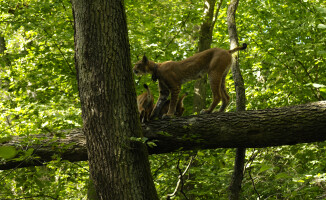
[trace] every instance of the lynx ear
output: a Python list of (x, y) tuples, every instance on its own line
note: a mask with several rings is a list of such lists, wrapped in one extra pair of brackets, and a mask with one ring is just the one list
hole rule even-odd
[(144, 54), (142, 61), (142, 63), (147, 64), (148, 63), (148, 59)]

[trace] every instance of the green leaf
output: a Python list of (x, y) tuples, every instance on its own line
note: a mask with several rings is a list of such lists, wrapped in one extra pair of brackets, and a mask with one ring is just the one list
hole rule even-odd
[(271, 165), (267, 165), (263, 164), (259, 171), (260, 173), (271, 169), (274, 167)]
[(201, 157), (205, 156), (205, 155), (202, 151), (198, 151), (197, 154), (197, 155)]
[(320, 7), (315, 8), (320, 12), (322, 13), (326, 13), (326, 8)]
[(13, 147), (6, 146), (2, 146), (1, 148), (0, 146), (0, 158), (9, 159), (10, 159), (14, 158), (17, 154), (17, 150)]
[(322, 24), (318, 24), (317, 28), (324, 29), (326, 29), (326, 25)]
[(320, 91), (324, 93), (326, 93), (326, 87), (322, 87), (324, 88), (320, 88)]
[(34, 151), (34, 150), (35, 149), (32, 148), (28, 149), (25, 153), (25, 157), (31, 156)]
[(321, 55), (325, 55), (326, 53), (326, 51), (317, 51), (317, 54)]
[(147, 145), (151, 148), (158, 146), (156, 145), (155, 142), (150, 141), (152, 142), (147, 142)]
[(292, 177), (291, 176), (284, 172), (277, 174), (275, 178), (276, 180), (280, 179), (284, 179)]

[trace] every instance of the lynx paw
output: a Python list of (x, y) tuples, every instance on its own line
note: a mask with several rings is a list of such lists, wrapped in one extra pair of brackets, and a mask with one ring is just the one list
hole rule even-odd
[(165, 114), (162, 116), (162, 119), (169, 119), (173, 117), (173, 115), (169, 115)]
[(206, 110), (204, 109), (200, 111), (200, 114), (206, 114), (210, 113), (209, 110)]

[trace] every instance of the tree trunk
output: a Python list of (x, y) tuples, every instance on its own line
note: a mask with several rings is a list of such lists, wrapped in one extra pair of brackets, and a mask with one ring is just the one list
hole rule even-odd
[(245, 158), (246, 148), (237, 148), (236, 151), (236, 155), (234, 165), (234, 170), (232, 175), (230, 184), (229, 189), (229, 199), (232, 200), (238, 200), (240, 195), (242, 182), (244, 173)]
[(0, 31), (0, 54), (3, 54), (5, 52), (6, 48), (5, 39), (2, 35)]
[[(198, 45), (198, 53), (211, 48), (213, 32), (217, 16), (218, 16), (220, 8), (222, 4), (223, 0), (219, 0), (215, 14), (214, 15), (216, 0), (204, 0), (204, 14), (203, 21), (200, 28), (199, 38)], [(207, 74), (204, 77), (198, 80), (194, 84), (194, 92), (193, 109), (193, 113), (200, 113), (200, 111), (206, 108), (206, 96), (207, 96), (206, 92), (207, 84)], [(190, 181), (186, 186), (186, 190), (193, 190), (195, 181)], [(193, 173), (188, 176), (188, 180), (195, 180), (196, 175)], [(188, 200), (197, 199), (196, 194), (188, 195)], [(197, 160), (195, 159), (192, 164), (193, 167), (197, 166)]]
[[(234, 81), (235, 82), (236, 98), (237, 111), (244, 111), (246, 106), (246, 101), (245, 92), (244, 81), (240, 70), (238, 58), (239, 58), (239, 51), (232, 54), (232, 66), (231, 68)], [(235, 19), (235, 15), (239, 0), (231, 0), (231, 2), (229, 6), (227, 15), (228, 29), (230, 40), (230, 49), (232, 49), (238, 47), (239, 45), (237, 32)]]
[(8, 54), (4, 52), (7, 50), (6, 46), (6, 42), (4, 37), (0, 31), (0, 67), (2, 67), (2, 65), (10, 65), (10, 61), (8, 57)]
[[(153, 121), (147, 124), (143, 124), (143, 132), (148, 141), (153, 141), (157, 146), (147, 148), (150, 154), (158, 154), (189, 150), (204, 149), (229, 148), (257, 148), (273, 146), (292, 145), (299, 143), (304, 143), (322, 141), (326, 140), (326, 101), (323, 101), (310, 104), (265, 110), (261, 110), (240, 112), (216, 113), (183, 117), (172, 119)], [(35, 141), (35, 144), (31, 143), (26, 144), (27, 139), (24, 137), (13, 137), (9, 141), (1, 143), (0, 147), (16, 147), (22, 150), (15, 158), (19, 158), (23, 153), (29, 149), (34, 149), (33, 157), (26, 157), (23, 161), (11, 160), (4, 162), (0, 162), (0, 170), (29, 166), (40, 165), (59, 156), (64, 160), (75, 161), (83, 161), (87, 160), (87, 155), (85, 137), (81, 129), (75, 129), (59, 134), (65, 137), (63, 138), (47, 135), (35, 135), (35, 139), (29, 137), (28, 141)]]
[(141, 143), (132, 141), (130, 137), (142, 137), (141, 128), (137, 112), (135, 88), (131, 70), (129, 45), (124, 4), (123, 0), (72, 0), (73, 11), (75, 23), (75, 62), (81, 103), (83, 123), (83, 131), (86, 137), (86, 143), (91, 177), (99, 199), (133, 199), (137, 200), (146, 199), (158, 199), (151, 175), (146, 146)]
[[(208, 49), (211, 48), (212, 38), (213, 31), (216, 19), (213, 18), (215, 17), (216, 18), (219, 12), (222, 2), (222, 0), (219, 3), (216, 11), (214, 15), (214, 12), (216, 0), (206, 0), (204, 4), (204, 12), (205, 14), (203, 22), (200, 29), (199, 39), (198, 46), (198, 52), (200, 52)], [(207, 80), (207, 76), (204, 76), (204, 77), (196, 81), (194, 85), (194, 91), (193, 111), (194, 113), (198, 113), (203, 109), (206, 107), (206, 92)]]
[[(229, 188), (230, 191), (229, 196), (229, 200), (238, 200), (241, 189), (241, 187), (243, 176), (245, 160), (245, 156), (246, 148), (239, 148), (236, 150), (236, 154), (234, 167), (234, 171), (232, 175), (231, 182)], [(239, 52), (237, 52), (232, 55), (233, 62), (232, 60), (232, 73), (235, 85), (236, 95), (236, 108), (237, 112), (245, 111), (246, 107), (246, 101), (244, 83), (241, 73), (239, 65), (238, 56)], [(239, 46), (237, 31), (236, 27), (235, 16), (239, 0), (231, 0), (229, 6), (227, 15), (228, 29), (230, 40), (230, 49), (232, 49)]]

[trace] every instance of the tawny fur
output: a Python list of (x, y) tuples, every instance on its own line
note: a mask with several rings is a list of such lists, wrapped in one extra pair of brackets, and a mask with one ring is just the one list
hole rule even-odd
[(213, 100), (209, 108), (200, 113), (211, 113), (218, 103), (222, 100), (222, 104), (219, 111), (224, 111), (228, 104), (230, 98), (226, 91), (225, 82), (225, 78), (230, 68), (232, 60), (232, 56), (231, 54), (237, 51), (245, 49), (248, 46), (244, 43), (243, 46), (231, 50), (227, 50), (219, 48), (212, 48), (196, 54), (182, 61), (169, 61), (161, 63), (156, 63), (152, 61), (148, 60), (145, 55), (142, 60), (137, 62), (133, 70), (136, 75), (150, 73), (154, 79), (158, 78), (160, 94), (159, 98), (151, 115), (151, 119), (158, 116), (162, 108), (170, 93), (171, 93), (171, 100), (167, 116), (173, 116), (176, 110), (178, 96), (181, 89), (181, 85), (186, 82), (203, 77), (203, 75), (207, 74), (212, 92)]
[(138, 110), (140, 114), (140, 121), (144, 123), (145, 122), (149, 121), (149, 118), (154, 107), (154, 98), (149, 88), (145, 83), (144, 85), (144, 89), (145, 87), (146, 91), (138, 96), (137, 99)]

